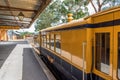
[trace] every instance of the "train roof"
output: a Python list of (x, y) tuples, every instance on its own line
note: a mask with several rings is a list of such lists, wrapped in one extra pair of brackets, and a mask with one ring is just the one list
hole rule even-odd
[(86, 19), (85, 21), (84, 18), (81, 19), (75, 20), (74, 20), (67, 23), (64, 23), (53, 27), (49, 27), (45, 29), (40, 30), (41, 32), (46, 31), (58, 30), (59, 29), (72, 27), (80, 25), (88, 24), (87, 23)]
[(45, 29), (40, 30), (41, 32), (48, 31), (56, 30), (65, 28), (74, 27), (81, 25), (90, 24), (94, 24), (92, 22), (92, 18), (103, 15), (117, 11), (120, 11), (120, 6), (116, 6), (118, 7), (113, 7), (113, 8), (102, 11), (97, 13), (84, 18), (71, 21), (71, 22), (61, 24), (53, 27), (49, 27)]

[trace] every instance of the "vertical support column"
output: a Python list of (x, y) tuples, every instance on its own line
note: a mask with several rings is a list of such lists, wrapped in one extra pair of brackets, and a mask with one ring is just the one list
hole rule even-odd
[(5, 35), (4, 36), (4, 40), (7, 41), (8, 41), (7, 30), (4, 30)]
[(23, 37), (24, 41), (26, 38), (25, 34)]
[(8, 39), (7, 34), (7, 30), (3, 29), (1, 29), (0, 32), (0, 39), (4, 41), (7, 41)]
[(1, 40), (1, 28), (0, 30), (0, 42)]
[(3, 41), (3, 29), (1, 29), (1, 41)]
[(13, 35), (13, 40), (17, 40), (17, 36), (15, 35)]

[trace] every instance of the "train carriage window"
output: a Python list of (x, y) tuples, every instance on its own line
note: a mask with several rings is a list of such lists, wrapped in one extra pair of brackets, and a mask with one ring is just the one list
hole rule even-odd
[(107, 74), (109, 74), (110, 68), (110, 33), (97, 33), (95, 34), (96, 40), (96, 55), (95, 53), (96, 57), (96, 66), (95, 64), (96, 69)]
[(49, 44), (50, 39), (49, 41), (49, 35), (47, 35), (47, 40), (46, 45), (47, 43), (47, 48), (50, 48), (50, 44), (49, 46), (50, 42)]
[(56, 34), (55, 37), (55, 46), (56, 46), (55, 50), (57, 53), (61, 53), (61, 39), (60, 35)]
[(120, 33), (118, 33), (118, 77), (120, 80)]
[(51, 50), (55, 51), (54, 50), (54, 34), (51, 34), (50, 37), (50, 46)]
[(44, 43), (44, 39), (42, 35), (41, 38), (41, 45), (44, 46), (43, 41)]
[(46, 47), (46, 41), (47, 43), (46, 35), (43, 35), (43, 46)]

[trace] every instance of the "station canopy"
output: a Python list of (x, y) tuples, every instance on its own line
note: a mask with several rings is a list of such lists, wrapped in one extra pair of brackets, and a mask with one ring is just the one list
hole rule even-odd
[[(6, 27), (12, 27), (10, 26), (24, 28), (29, 28), (36, 19), (40, 14), (46, 7), (50, 2), (52, 0), (0, 0), (0, 27), (4, 28), (4, 27), (8, 26)], [(21, 16), (21, 18), (17, 18), (19, 17)]]

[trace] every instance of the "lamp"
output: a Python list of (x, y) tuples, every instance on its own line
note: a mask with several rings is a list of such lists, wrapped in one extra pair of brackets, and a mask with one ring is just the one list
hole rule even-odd
[(21, 11), (18, 15), (19, 20), (22, 21), (24, 19), (24, 15)]

